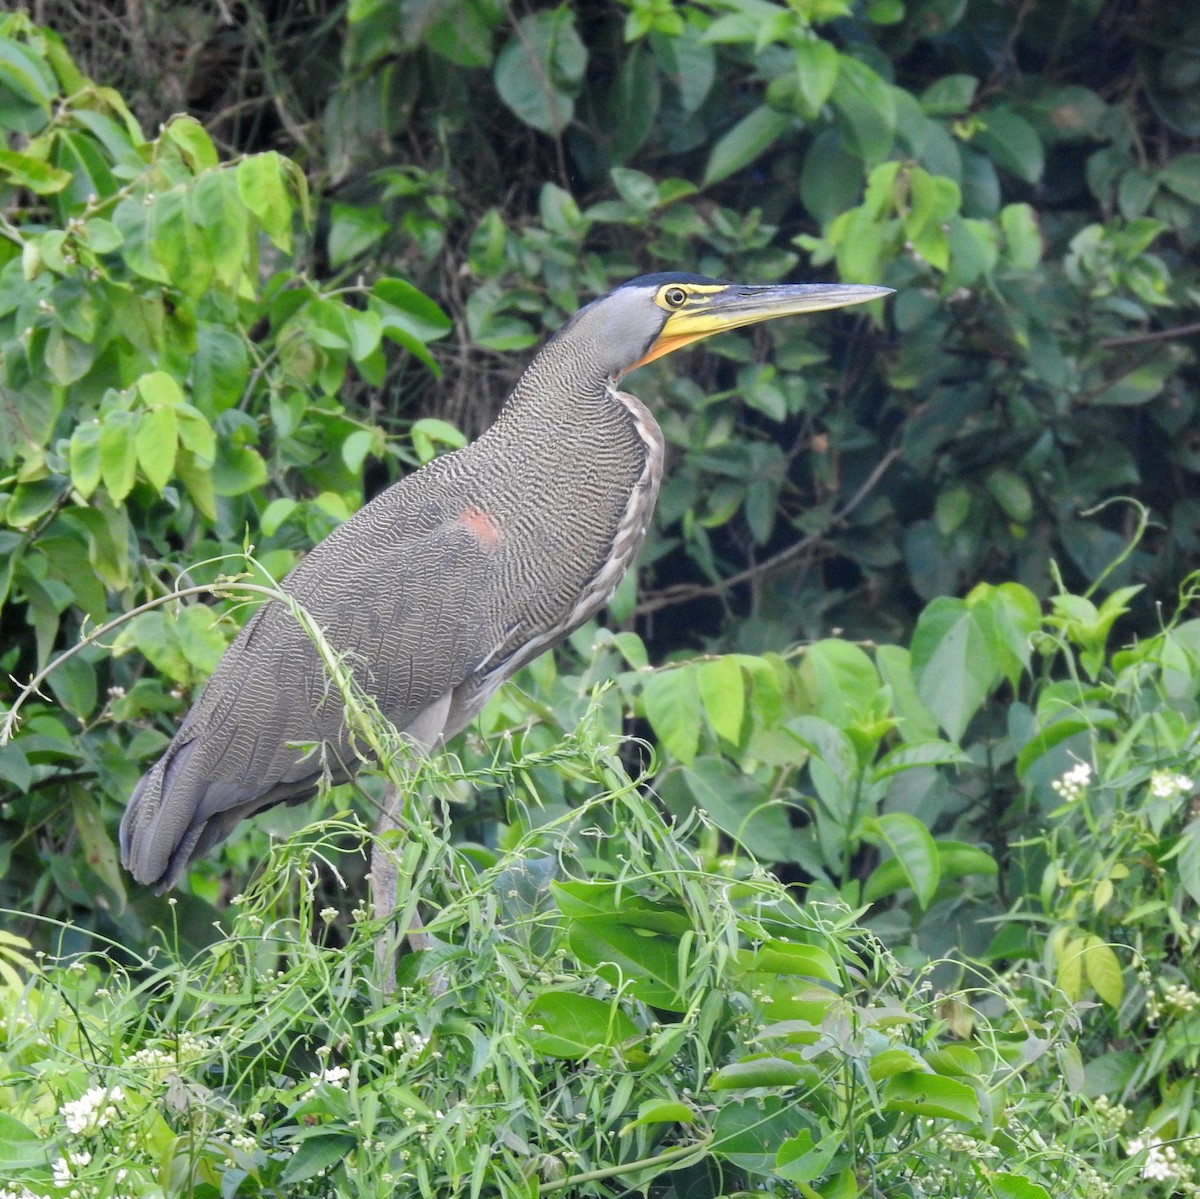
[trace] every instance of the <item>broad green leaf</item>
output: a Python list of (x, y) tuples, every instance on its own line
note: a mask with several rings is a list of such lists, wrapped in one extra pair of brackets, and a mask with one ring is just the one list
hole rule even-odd
[(1084, 970), (1089, 983), (1103, 1002), (1114, 1010), (1119, 1007), (1124, 991), (1123, 975), (1118, 958), (1112, 948), (1099, 937), (1092, 935), (1087, 938), (1083, 953)]
[(821, 1075), (813, 1066), (802, 1061), (764, 1054), (750, 1056), (725, 1066), (716, 1071), (708, 1081), (707, 1086), (712, 1091), (737, 1090), (765, 1087), (790, 1087), (819, 1081)]
[(716, 826), (762, 861), (776, 861), (790, 852), (791, 830), (786, 809), (767, 794), (760, 783), (740, 772), (723, 757), (699, 756), (682, 771), (682, 780), (696, 807), (702, 810)]
[(994, 1199), (1052, 1199), (1050, 1193), (1040, 1184), (1015, 1173), (997, 1172), (988, 1176), (988, 1183)]
[(847, 55), (841, 55), (838, 75), (831, 97), (845, 145), (869, 166), (882, 162), (891, 153), (896, 125), (895, 103), (890, 85), (867, 65)]
[(965, 752), (952, 743), (935, 739), (924, 742), (913, 742), (902, 745), (886, 753), (876, 764), (870, 773), (873, 781), (880, 781), (900, 772), (922, 766), (956, 764), (969, 764), (971, 760)]
[(145, 410), (138, 418), (135, 441), (138, 462), (144, 476), (160, 494), (173, 474), (177, 449), (177, 423), (175, 409), (166, 405)]
[(917, 743), (936, 740), (938, 730), (937, 720), (919, 698), (913, 677), (909, 650), (900, 646), (882, 645), (875, 650), (875, 662), (883, 681), (890, 690), (898, 733), (906, 742)]
[(246, 206), (258, 219), (263, 230), (274, 244), (285, 253), (290, 253), (292, 240), (292, 220), (296, 206), (288, 190), (283, 159), (276, 151), (246, 156), (237, 166), (236, 173), (238, 192)]
[(867, 836), (879, 838), (892, 852), (922, 907), (927, 909), (936, 893), (941, 877), (939, 856), (933, 837), (922, 823), (907, 813), (893, 812), (868, 820), (863, 828)]
[(737, 745), (740, 739), (745, 707), (745, 686), (742, 671), (736, 659), (728, 655), (701, 662), (697, 667), (699, 689), (705, 713), (711, 726), (718, 736), (733, 745)]
[(1175, 857), (1180, 883), (1195, 902), (1200, 903), (1200, 821), (1194, 820), (1186, 826), (1180, 840), (1181, 849)]
[(226, 636), (222, 630), (218, 614), (205, 604), (188, 604), (179, 614), (174, 626), (174, 633), (183, 654), (199, 676), (207, 677), (214, 671), (227, 646)]
[(421, 463), (428, 462), (436, 456), (439, 446), (455, 450), (466, 446), (466, 437), (457, 427), (445, 421), (435, 418), (421, 418), (412, 425), (410, 433), (414, 449)]
[(28, 48), (12, 38), (0, 35), (0, 84), (11, 90), (14, 94), (48, 112), (50, 103), (58, 91), (57, 82), (44, 62)]
[(973, 102), (979, 81), (973, 76), (962, 74), (955, 74), (942, 77), (931, 84), (922, 92), (920, 99), (922, 109), (930, 116), (955, 116), (966, 111)]
[(0, 147), (0, 178), (14, 187), (21, 187), (40, 195), (51, 195), (62, 191), (71, 181), (71, 173), (51, 165), (43, 160), (26, 154)]
[(806, 707), (832, 724), (844, 727), (855, 722), (878, 707), (880, 677), (875, 665), (863, 649), (849, 641), (838, 638), (828, 638), (816, 642), (806, 648), (797, 668), (797, 676), (805, 692)]
[(136, 478), (137, 457), (134, 418), (129, 412), (120, 409), (108, 412), (101, 421), (99, 437), (99, 457), (101, 477), (112, 500), (117, 504), (122, 503), (132, 489)]
[(794, 119), (791, 115), (763, 104), (751, 112), (717, 140), (713, 146), (703, 175), (702, 186), (706, 187), (723, 180), (757, 159), (793, 124)]
[(656, 671), (644, 679), (641, 691), (644, 713), (663, 748), (685, 765), (690, 765), (696, 757), (703, 718), (702, 701), (695, 669), (687, 666)]
[(597, 974), (612, 986), (623, 987), (643, 1002), (672, 1011), (684, 1011), (689, 1002), (679, 994), (679, 937), (601, 920), (571, 921), (568, 934), (569, 948), (582, 965), (593, 968)]
[(754, 950), (738, 951), (738, 968), (740, 973), (766, 973), (819, 979), (841, 986), (842, 976), (837, 964), (827, 952), (819, 947), (797, 942), (769, 941)]
[(999, 214), (999, 223), (1005, 239), (1007, 261), (1016, 269), (1022, 271), (1034, 271), (1041, 259), (1043, 250), (1042, 237), (1034, 209), (1029, 204), (1019, 203), (1006, 205)]
[(999, 672), (983, 630), (965, 601), (950, 597), (940, 597), (933, 600), (920, 615), (911, 643), (912, 666), (919, 698), (937, 718), (952, 740), (960, 741), (970, 721), (998, 680)]
[(668, 1100), (648, 1100), (639, 1106), (637, 1117), (619, 1130), (618, 1135), (624, 1136), (639, 1126), (663, 1123), (681, 1123), (690, 1124), (696, 1122), (697, 1112), (689, 1105), (678, 1101)]
[(116, 901), (117, 915), (125, 900), (125, 884), (116, 849), (96, 801), (84, 787), (72, 787), (71, 792), (71, 803), (74, 825), (80, 840), (84, 860)]
[(948, 1118), (964, 1123), (976, 1123), (981, 1119), (978, 1097), (974, 1089), (961, 1082), (935, 1074), (910, 1072), (893, 1076), (885, 1085), (882, 1097), (884, 1110), (908, 1112), (927, 1118)]
[(504, 46), (497, 57), (494, 70), (494, 81), (501, 99), (525, 124), (552, 136), (560, 136), (574, 117), (574, 99), (582, 83), (588, 58), (587, 50), (576, 29), (571, 8), (564, 4), (557, 8), (529, 14), (518, 19), (516, 33)]
[(1033, 126), (1009, 107), (1000, 106), (984, 113), (982, 117), (982, 126), (975, 136), (975, 143), (989, 154), (996, 163), (1030, 184), (1038, 182), (1044, 171), (1044, 151), (1041, 140)]
[(916, 1050), (901, 1047), (884, 1050), (872, 1056), (868, 1064), (868, 1072), (872, 1080), (880, 1082), (897, 1075), (913, 1072), (924, 1073), (932, 1073), (931, 1068)]
[(796, 1136), (785, 1141), (780, 1145), (776, 1158), (775, 1172), (778, 1176), (795, 1183), (804, 1183), (813, 1181), (824, 1174), (830, 1162), (842, 1146), (841, 1136), (831, 1133), (823, 1136), (819, 1141), (815, 1141), (812, 1133), (807, 1129), (802, 1129)]
[(718, 1109), (713, 1124), (713, 1140), (709, 1148), (713, 1154), (752, 1174), (770, 1176), (774, 1174), (779, 1147), (809, 1126), (810, 1118), (800, 1105), (774, 1094), (759, 1098), (725, 1103)]
[(10, 1171), (35, 1167), (47, 1168), (50, 1164), (49, 1144), (28, 1127), (7, 1112), (0, 1112), (0, 1170), (4, 1170), (6, 1179), (15, 1177)]
[(219, 160), (217, 152), (210, 137), (202, 124), (193, 117), (185, 114), (177, 114), (170, 119), (163, 129), (162, 136), (177, 147), (195, 175), (218, 167)]
[(268, 474), (265, 462), (258, 450), (252, 446), (238, 445), (223, 442), (218, 445), (215, 460), (212, 467), (212, 483), (215, 494), (223, 496), (241, 495), (261, 487), (267, 482)]
[(829, 98), (837, 80), (841, 57), (833, 44), (819, 37), (812, 37), (800, 41), (795, 48), (796, 72), (798, 88), (807, 109), (806, 117), (815, 118)]
[(547, 1056), (573, 1060), (597, 1056), (597, 1052), (632, 1041), (640, 1035), (637, 1026), (615, 1003), (565, 990), (543, 992), (535, 998), (524, 1013), (525, 1026), (523, 1036), (534, 1052)]
[(329, 252), (331, 264), (335, 269), (365, 252), (380, 241), (388, 232), (391, 226), (378, 205), (366, 206), (333, 203), (330, 208)]
[(357, 1138), (347, 1133), (333, 1132), (317, 1132), (299, 1141), (295, 1147), (279, 1179), (281, 1186), (287, 1186), (305, 1181), (344, 1160), (357, 1144)]

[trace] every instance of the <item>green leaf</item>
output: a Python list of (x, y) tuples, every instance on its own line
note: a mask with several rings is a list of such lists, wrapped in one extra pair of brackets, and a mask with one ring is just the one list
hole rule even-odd
[(668, 1100), (649, 1100), (640, 1104), (637, 1117), (619, 1130), (618, 1135), (623, 1137), (639, 1126), (664, 1123), (681, 1123), (690, 1124), (695, 1122), (697, 1114), (693, 1108), (683, 1102)]
[(975, 134), (975, 143), (981, 148), (1000, 166), (1029, 183), (1037, 183), (1044, 172), (1044, 150), (1040, 138), (1032, 125), (1010, 108), (1001, 106), (982, 114), (983, 127)]
[(765, 1054), (749, 1056), (721, 1068), (714, 1073), (707, 1083), (708, 1088), (713, 1091), (736, 1090), (765, 1087), (791, 1087), (817, 1081), (820, 1077), (815, 1068), (804, 1062)]
[(647, 676), (642, 683), (641, 696), (644, 713), (664, 749), (685, 765), (690, 765), (696, 757), (703, 718), (702, 704), (696, 671), (688, 666), (661, 670)]
[(0, 84), (9, 89), (17, 96), (35, 105), (48, 114), (51, 102), (58, 92), (57, 82), (44, 62), (18, 41), (5, 36), (0, 36)]
[(576, 29), (570, 6), (563, 6), (523, 16), (517, 21), (517, 32), (500, 51), (494, 69), (494, 82), (502, 101), (527, 125), (551, 136), (560, 136), (574, 117), (574, 99), (582, 84), (588, 57), (587, 50)]
[(1192, 821), (1186, 827), (1180, 839), (1181, 848), (1175, 857), (1180, 883), (1194, 902), (1200, 903), (1200, 821)]
[(936, 893), (941, 877), (941, 870), (937, 846), (927, 828), (914, 817), (906, 813), (892, 812), (867, 821), (863, 829), (866, 836), (880, 838), (892, 852), (922, 908), (928, 908)]
[(800, 1105), (779, 1096), (768, 1095), (760, 1098), (725, 1103), (718, 1109), (713, 1124), (713, 1139), (709, 1150), (720, 1159), (724, 1158), (738, 1168), (754, 1174), (769, 1176), (774, 1175), (779, 1147), (808, 1127), (809, 1118)]
[(970, 764), (971, 758), (954, 743), (933, 739), (925, 742), (909, 742), (886, 753), (875, 765), (871, 772), (872, 781), (880, 781), (900, 772), (924, 766), (955, 764)]
[(1098, 936), (1089, 935), (1083, 950), (1083, 965), (1087, 980), (1103, 1003), (1114, 1009), (1119, 1007), (1124, 991), (1123, 976), (1119, 961), (1113, 949)]
[(23, 187), (39, 195), (51, 195), (61, 191), (71, 182), (71, 174), (33, 156), (0, 147), (0, 177), (15, 187)]
[(615, 1003), (564, 990), (546, 991), (535, 998), (524, 1013), (525, 1027), (522, 1033), (533, 1051), (544, 1056), (575, 1060), (598, 1056), (597, 1051), (624, 1044), (641, 1035), (636, 1025)]
[(795, 49), (796, 73), (799, 92), (803, 98), (809, 119), (815, 118), (829, 98), (838, 78), (841, 57), (833, 44), (817, 36), (799, 41)]
[(6, 1178), (12, 1178), (10, 1171), (35, 1167), (49, 1167), (49, 1145), (31, 1129), (6, 1112), (0, 1112), (0, 1169)]
[(363, 207), (333, 202), (330, 209), (329, 255), (331, 266), (337, 268), (364, 253), (379, 242), (390, 230), (391, 226), (378, 205)]
[(765, 942), (756, 949), (738, 952), (738, 968), (741, 973), (764, 973), (818, 979), (838, 985), (842, 985), (842, 977), (838, 965), (830, 954), (816, 946), (795, 942), (773, 940)]
[(136, 478), (137, 456), (134, 419), (129, 412), (120, 409), (108, 412), (101, 421), (99, 437), (99, 460), (101, 477), (108, 492), (114, 503), (121, 504), (132, 489)]
[(1043, 250), (1042, 237), (1035, 212), (1029, 204), (1008, 204), (999, 213), (999, 223), (1005, 239), (1007, 261), (1016, 269), (1022, 271), (1034, 271), (1041, 259)]
[(841, 1138), (835, 1135), (827, 1135), (816, 1141), (809, 1129), (802, 1129), (796, 1136), (781, 1143), (776, 1156), (775, 1174), (793, 1183), (807, 1183), (815, 1180), (824, 1174), (830, 1162), (841, 1147)]
[(173, 474), (177, 449), (177, 423), (175, 409), (169, 406), (162, 406), (143, 411), (137, 423), (135, 443), (138, 462), (144, 476), (160, 494)]
[(257, 217), (262, 228), (272, 242), (285, 253), (290, 253), (292, 245), (292, 221), (296, 206), (289, 192), (284, 161), (276, 151), (247, 156), (236, 167), (238, 193), (249, 210)]
[(987, 1178), (994, 1199), (1051, 1199), (1050, 1193), (1040, 1184), (1013, 1173), (993, 1173)]
[(841, 55), (839, 72), (831, 99), (845, 144), (869, 166), (882, 162), (891, 153), (896, 125), (895, 103), (890, 85), (866, 64), (846, 55)]
[(711, 726), (718, 736), (733, 745), (737, 745), (740, 739), (745, 707), (745, 687), (743, 673), (735, 657), (723, 656), (699, 664), (697, 668), (700, 695), (705, 713)]
[(966, 603), (954, 597), (940, 597), (933, 600), (921, 613), (911, 641), (912, 666), (919, 698), (935, 716), (952, 740), (960, 741), (970, 721), (998, 680), (999, 672), (984, 631)]
[(751, 112), (717, 140), (713, 146), (703, 175), (702, 186), (706, 187), (723, 180), (757, 159), (793, 124), (794, 118), (789, 114), (763, 104)]
[(435, 418), (421, 418), (414, 423), (410, 431), (413, 445), (419, 461), (423, 464), (433, 459), (436, 455), (439, 447), (447, 447), (453, 450), (461, 448), (466, 445), (466, 437), (460, 430), (448, 422)]
[(791, 831), (785, 807), (772, 801), (759, 783), (743, 774), (722, 757), (700, 756), (682, 771), (682, 780), (695, 803), (715, 825), (762, 861), (777, 861), (790, 845)]
[(947, 1118), (966, 1123), (977, 1123), (980, 1119), (979, 1101), (975, 1090), (961, 1082), (935, 1074), (910, 1072), (894, 1076), (887, 1081), (882, 1096), (884, 1110), (908, 1112), (927, 1118)]
[(251, 446), (239, 445), (222, 442), (218, 446), (212, 469), (212, 483), (215, 494), (223, 496), (241, 495), (261, 487), (268, 481), (268, 474), (265, 462), (258, 450)]
[(973, 76), (962, 74), (955, 74), (942, 77), (927, 87), (921, 94), (920, 101), (922, 109), (930, 116), (956, 116), (966, 111), (973, 103), (979, 80)]
[(913, 1072), (922, 1073), (931, 1073), (930, 1067), (914, 1049), (902, 1048), (884, 1049), (873, 1055), (868, 1064), (868, 1072), (871, 1079), (879, 1083), (897, 1075)]
[(115, 899), (115, 914), (119, 914), (125, 903), (125, 883), (117, 852), (96, 800), (83, 787), (72, 787), (71, 792), (71, 805), (74, 824), (79, 837), (84, 861)]
[(637, 998), (647, 1003), (673, 1011), (686, 1010), (687, 1002), (679, 993), (678, 937), (618, 924), (596, 921), (574, 921), (570, 927), (568, 937), (570, 950), (583, 965), (593, 967), (598, 975), (612, 986), (625, 988)]
[(194, 174), (198, 175), (218, 166), (219, 160), (217, 152), (210, 137), (202, 124), (193, 117), (185, 114), (175, 114), (162, 129), (162, 137), (177, 147)]
[(312, 1177), (344, 1160), (357, 1144), (357, 1137), (344, 1133), (317, 1132), (306, 1137), (296, 1146), (279, 1179), (280, 1184), (285, 1186), (301, 1182)]
[(896, 715), (898, 732), (906, 742), (917, 743), (935, 740), (938, 729), (937, 720), (919, 698), (912, 672), (910, 651), (900, 646), (880, 645), (875, 652), (875, 661), (882, 679), (891, 692), (893, 709)]

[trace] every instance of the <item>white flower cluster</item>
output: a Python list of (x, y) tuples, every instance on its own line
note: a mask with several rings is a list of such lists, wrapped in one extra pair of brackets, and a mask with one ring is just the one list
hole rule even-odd
[(64, 1119), (69, 1130), (74, 1134), (91, 1133), (105, 1126), (118, 1115), (117, 1105), (125, 1101), (125, 1095), (118, 1085), (110, 1089), (99, 1087), (90, 1087), (80, 1099), (64, 1103), (59, 1109), (59, 1113)]
[(1079, 762), (1062, 776), (1051, 784), (1053, 790), (1067, 803), (1075, 802), (1082, 797), (1091, 781), (1092, 769), (1088, 763)]
[(318, 1073), (310, 1073), (309, 1078), (316, 1085), (324, 1084), (339, 1089), (343, 1089), (343, 1084), (350, 1075), (350, 1071), (347, 1067), (325, 1065)]
[(1156, 771), (1151, 775), (1150, 784), (1150, 790), (1153, 797), (1160, 799), (1170, 799), (1185, 792), (1192, 791), (1194, 784), (1192, 779), (1180, 774), (1173, 774), (1167, 771)]
[(1179, 1160), (1176, 1149), (1158, 1139), (1147, 1129), (1141, 1135), (1127, 1142), (1126, 1149), (1130, 1158), (1144, 1152), (1145, 1158), (1141, 1171), (1142, 1177), (1149, 1180), (1175, 1183), (1192, 1181), (1193, 1169)]

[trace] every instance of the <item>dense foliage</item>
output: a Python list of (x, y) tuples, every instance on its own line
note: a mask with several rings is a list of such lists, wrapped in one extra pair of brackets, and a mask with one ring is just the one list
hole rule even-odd
[[(1196, 372), (1200, 190), (1200, 17), (1185, 6), (947, 0), (727, 0), (509, 7), (487, 0), (282, 0), (266, 6), (79, 6), (53, 0), (0, 23), (0, 702), (72, 646), (9, 723), (0, 754), (0, 1195), (620, 1195), (946, 1195), (1012, 1198), (1193, 1193), (1200, 825), (1192, 817), (1200, 675)], [(896, 287), (886, 307), (728, 336), (639, 372), (629, 385), (659, 413), (672, 453), (655, 531), (606, 618), (524, 672), (424, 778), (404, 854), (407, 911), (425, 899), (435, 951), (407, 956), (398, 1003), (374, 989), (359, 825), (380, 780), (244, 828), (169, 901), (131, 889), (113, 849), (119, 809), (249, 608), (237, 580), (267, 585), (381, 485), (485, 426), (532, 347), (593, 293), (655, 268), (754, 280), (833, 277)], [(319, 811), (334, 816), (264, 858)]]

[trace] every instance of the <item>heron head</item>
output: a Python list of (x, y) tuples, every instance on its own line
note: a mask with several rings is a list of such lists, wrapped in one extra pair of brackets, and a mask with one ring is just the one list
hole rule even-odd
[(615, 378), (675, 350), (712, 335), (782, 316), (821, 311), (866, 302), (891, 293), (887, 287), (834, 284), (787, 284), (745, 285), (684, 273), (662, 273), (636, 277), (585, 307), (566, 328), (588, 337), (609, 376)]

